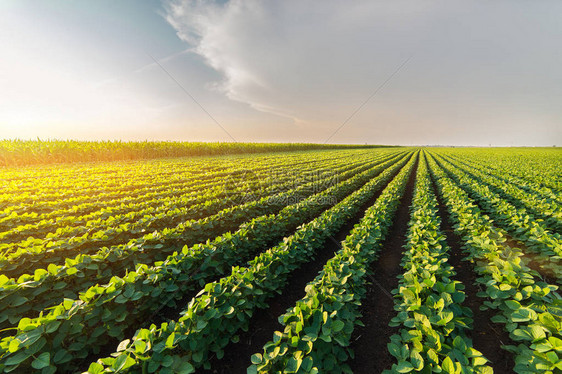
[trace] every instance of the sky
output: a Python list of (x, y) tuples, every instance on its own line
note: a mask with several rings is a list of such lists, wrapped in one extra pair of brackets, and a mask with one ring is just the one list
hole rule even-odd
[(268, 1), (245, 0), (201, 1), (180, 0), (62, 1), (0, 0), (0, 139), (154, 140), (294, 142), (419, 145), (549, 146), (562, 144), (562, 1), (384, 1), (302, 0)]

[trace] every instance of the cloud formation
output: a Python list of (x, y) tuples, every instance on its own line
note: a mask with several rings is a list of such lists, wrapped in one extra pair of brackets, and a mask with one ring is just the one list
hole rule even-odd
[[(349, 9), (343, 2), (326, 2), (320, 9), (317, 3), (295, 1), (271, 3), (252, 1), (232, 1), (221, 4), (198, 1), (180, 1), (169, 3), (167, 7), (167, 20), (177, 31), (180, 38), (195, 47), (195, 51), (203, 57), (211, 67), (223, 74), (224, 80), (214, 87), (221, 89), (231, 99), (249, 104), (256, 109), (305, 122), (321, 120), (336, 114), (338, 105), (335, 100), (347, 96), (351, 99), (364, 97), (384, 74), (389, 74), (396, 64), (406, 57), (407, 49), (400, 45), (394, 45), (394, 51), (388, 62), (382, 64), (377, 56), (390, 46), (382, 46), (379, 51), (369, 50), (369, 44), (383, 39), (371, 23), (385, 21), (374, 16), (382, 6), (375, 3), (365, 3)], [(378, 73), (377, 67), (386, 67)], [(394, 40), (398, 44), (405, 44)]]
[[(411, 54), (414, 58), (352, 121), (337, 140), (382, 139), (386, 142), (404, 144), (403, 137), (407, 135), (410, 143), (495, 144), (523, 144), (525, 139), (538, 143), (562, 136), (557, 127), (562, 116), (556, 102), (562, 98), (560, 63), (562, 55), (551, 43), (561, 37), (562, 28), (553, 16), (562, 6), (553, 2), (537, 4), (501, 1), (492, 3), (425, 1), (354, 1), (329, 0), (321, 2), (292, 0), (280, 2), (269, 2), (254, 0), (233, 0), (225, 2), (176, 0), (165, 2), (166, 20), (206, 63), (222, 75), (223, 79), (211, 85), (234, 101), (245, 103), (257, 110), (292, 119), (297, 124), (324, 134), (318, 141), (328, 136)], [(463, 134), (457, 139), (441, 136), (445, 132)], [(532, 126), (539, 130), (529, 136)]]

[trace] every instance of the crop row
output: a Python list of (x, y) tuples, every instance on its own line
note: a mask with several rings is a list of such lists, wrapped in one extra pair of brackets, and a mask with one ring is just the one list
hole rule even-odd
[(342, 243), (342, 247), (333, 258), (328, 261), (318, 276), (306, 286), (306, 295), (283, 315), (279, 317), (280, 323), (285, 326), (284, 331), (273, 332), (273, 340), (265, 344), (262, 351), (251, 356), (252, 367), (248, 368), (248, 373), (318, 373), (327, 372), (334, 373), (351, 372), (346, 362), (353, 354), (349, 348), (351, 336), (355, 326), (360, 324), (359, 304), (365, 293), (366, 273), (370, 263), (376, 259), (382, 243), (392, 223), (392, 219), (405, 189), (406, 184), (415, 162), (413, 158), (381, 193), (374, 205), (367, 209), (364, 216)]
[(323, 247), (325, 241), (333, 235), (351, 218), (358, 213), (361, 206), (392, 177), (393, 171), (385, 170), (382, 174), (312, 221), (303, 226), (280, 244), (261, 254), (249, 263), (248, 267), (234, 267), (230, 276), (222, 278), (218, 281), (206, 284), (203, 290), (188, 305), (178, 320), (145, 329), (138, 330), (132, 340), (122, 342), (114, 356), (102, 359), (90, 365), (89, 372), (96, 373), (105, 371), (132, 372), (157, 372), (161, 373), (182, 372), (188, 373), (199, 367), (209, 367), (208, 356), (212, 352), (220, 358), (230, 341), (237, 342), (239, 331), (248, 329), (250, 318), (257, 309), (267, 308), (267, 301), (284, 289), (289, 275), (310, 259), (316, 251)]
[[(235, 243), (241, 238), (259, 238), (262, 231), (271, 229), (271, 236), (282, 234), (299, 221), (300, 215), (314, 213), (317, 209), (334, 202), (330, 199), (339, 197), (333, 193), (338, 186), (351, 184), (366, 180), (395, 162), (402, 156), (398, 155), (387, 161), (383, 159), (376, 161), (365, 172), (362, 167), (344, 172), (340, 175), (341, 183), (333, 187), (320, 181), (315, 181), (277, 196), (277, 199), (267, 199), (233, 208), (227, 212), (236, 214), (221, 214), (187, 224), (178, 229), (145, 236), (144, 240), (123, 246), (113, 247), (94, 255), (79, 255), (73, 260), (67, 258), (65, 266), (49, 265), (46, 270), (37, 270), (34, 274), (22, 276), (17, 279), (7, 279), (3, 276), (0, 298), (3, 302), (3, 323), (15, 323), (20, 318), (40, 311), (45, 307), (59, 303), (64, 297), (73, 299), (77, 297), (77, 293), (96, 283), (103, 283), (124, 269), (132, 269), (138, 264), (150, 265), (156, 261), (164, 259), (175, 251), (185, 252), (182, 247), (202, 241), (203, 237), (211, 238), (230, 230), (236, 229), (236, 225), (228, 226), (229, 221), (233, 224), (258, 217), (244, 225), (238, 232), (224, 240), (218, 239), (213, 242), (198, 247), (213, 246), (218, 242), (224, 247), (228, 241)], [(298, 201), (310, 196), (315, 205), (310, 209), (292, 217), (289, 213), (295, 214), (290, 207), (285, 208), (276, 216), (266, 216), (275, 212), (294, 201)], [(322, 192), (319, 196), (313, 193)], [(274, 224), (275, 218), (279, 222)]]
[[(226, 177), (238, 181), (254, 178), (254, 174), (269, 173), (285, 168), (292, 168), (322, 162), (329, 162), (338, 158), (329, 156), (319, 160), (303, 156), (297, 160), (280, 158), (281, 161), (252, 161), (240, 162), (229, 169), (222, 169), (217, 172), (205, 173), (196, 172), (190, 168), (178, 170), (177, 174), (185, 177), (175, 181), (164, 176), (157, 178), (150, 184), (137, 188), (124, 188), (116, 191), (109, 189), (108, 192), (90, 194), (79, 186), (60, 188), (59, 196), (45, 202), (42, 196), (29, 196), (29, 201), (23, 204), (16, 204), (18, 198), (21, 198), (19, 193), (6, 193), (6, 197), (10, 202), (5, 210), (0, 213), (0, 229), (9, 228), (19, 225), (31, 224), (46, 219), (51, 219), (70, 215), (74, 216), (94, 213), (104, 208), (118, 207), (124, 205), (145, 204), (156, 198), (173, 197), (189, 192), (206, 189), (212, 187), (224, 187)], [(79, 197), (71, 198), (66, 196), (69, 189), (76, 189), (79, 193)], [(136, 180), (137, 176), (130, 178), (125, 178), (125, 185), (127, 179)], [(48, 175), (40, 179), (49, 179)], [(76, 179), (75, 176), (68, 179)]]
[[(10, 195), (20, 191), (17, 202), (31, 202), (36, 199), (46, 201), (59, 198), (62, 192), (66, 197), (91, 197), (104, 192), (120, 193), (124, 191), (130, 191), (165, 187), (156, 185), (159, 181), (166, 180), (173, 184), (206, 175), (226, 175), (231, 172), (242, 171), (250, 159), (254, 164), (274, 167), (292, 163), (313, 162), (319, 159), (333, 159), (338, 156), (345, 157), (354, 154), (364, 154), (368, 152), (324, 152), (313, 157), (305, 153), (288, 154), (283, 157), (277, 157), (273, 155), (247, 158), (243, 157), (215, 159), (211, 158), (186, 160), (171, 160), (146, 162), (97, 164), (94, 168), (90, 165), (56, 166), (57, 174), (52, 176), (53, 167), (33, 169), (25, 168), (20, 170), (4, 171), (4, 177), (2, 183), (3, 191), (0, 195), (0, 206), (7, 202)], [(84, 177), (76, 181), (76, 175)], [(45, 182), (37, 185), (36, 180)]]
[(404, 373), (408, 372), (479, 373), (491, 373), (491, 368), (486, 365), (487, 359), (477, 350), (473, 348), (471, 339), (467, 335), (466, 331), (472, 327), (471, 310), (461, 304), (465, 300), (464, 286), (461, 282), (454, 280), (456, 273), (452, 265), (448, 262), (450, 250), (439, 228), (441, 223), (437, 208), (438, 203), (433, 191), (425, 160), (419, 163), (412, 205), (406, 248), (402, 261), (404, 271), (400, 278), (395, 307), (398, 315), (391, 320), (391, 326), (400, 328), (399, 333), (392, 336), (387, 348), (397, 361), (393, 366), (391, 372)]
[(509, 175), (539, 186), (544, 187), (558, 194), (562, 193), (562, 182), (559, 177), (560, 163), (559, 150), (540, 150), (534, 151), (530, 149), (513, 152), (508, 149), (502, 150), (498, 149), (491, 151), (476, 150), (476, 152), (465, 149), (462, 153), (457, 150), (453, 152), (457, 157), (462, 156), (469, 159), (473, 163), (480, 165), (498, 175)]
[[(260, 248), (268, 240), (267, 236), (275, 235), (277, 241), (287, 233), (283, 226), (296, 227), (302, 219), (324, 209), (326, 197), (349, 194), (389, 165), (381, 166), (325, 191), (323, 195), (295, 205), (279, 214), (280, 218), (275, 231), (275, 217), (266, 216), (257, 220), (247, 227), (250, 231), (259, 226), (258, 234), (265, 236), (248, 237), (248, 230), (243, 230), (207, 245), (199, 245), (176, 254), (163, 263), (157, 263), (155, 267), (140, 266), (123, 278), (114, 277), (106, 287), (94, 286), (81, 295), (81, 300), (66, 300), (46, 315), (33, 320), (23, 319), (18, 326), (18, 332), (15, 336), (3, 339), (0, 346), (5, 348), (2, 359), (17, 366), (21, 364), (32, 365), (34, 355), (40, 352), (62, 352), (54, 360), (51, 366), (64, 364), (64, 368), (68, 368), (71, 360), (76, 364), (76, 359), (83, 358), (89, 354), (86, 347), (94, 352), (99, 352), (99, 348), (107, 339), (101, 335), (121, 337), (132, 322), (143, 322), (142, 318), (168, 304), (174, 306), (181, 296), (195, 289), (200, 282), (206, 282), (226, 271), (241, 258), (247, 257)], [(350, 212), (354, 210), (342, 203), (336, 205), (342, 211), (346, 206)], [(388, 177), (397, 166), (382, 173)], [(70, 352), (64, 347), (73, 347)], [(35, 339), (28, 339), (31, 333)], [(16, 365), (13, 357), (18, 357)], [(330, 213), (329, 218), (336, 220)], [(267, 257), (264, 253), (259, 258)], [(316, 230), (318, 225), (312, 225)], [(284, 247), (287, 241), (279, 247)], [(77, 326), (84, 326), (84, 330)], [(320, 216), (325, 217), (327, 212)]]
[(482, 213), (462, 189), (454, 183), (434, 160), (430, 158), (430, 169), (442, 197), (445, 202), (455, 224), (455, 232), (464, 239), (464, 248), (475, 263), (475, 269), (479, 276), (476, 280), (484, 290), (479, 295), (486, 298), (484, 306), (498, 311), (493, 321), (504, 325), (512, 340), (522, 342), (516, 346), (505, 347), (515, 354), (515, 364), (514, 371), (521, 374), (540, 373), (551, 373), (561, 369), (562, 359), (560, 352), (562, 345), (562, 299), (557, 292), (558, 287), (538, 280), (538, 274), (524, 265), (521, 260), (522, 254), (520, 250), (505, 245), (505, 239), (500, 231), (494, 227), (490, 219)]
[(441, 164), (445, 171), (472, 197), (478, 201), (483, 209), (493, 218), (497, 225), (505, 229), (516, 239), (525, 243), (527, 249), (538, 254), (537, 260), (541, 260), (542, 266), (551, 271), (559, 278), (562, 278), (562, 267), (560, 263), (562, 256), (562, 240), (558, 234), (552, 234), (544, 227), (540, 221), (536, 221), (524, 208), (517, 208), (504, 199), (503, 197), (491, 191), (489, 187), (478, 180), (466, 174), (459, 169)]
[(517, 208), (522, 208), (526, 210), (535, 217), (544, 220), (544, 225), (552, 231), (562, 233), (562, 207), (558, 201), (554, 198), (545, 198), (528, 191), (524, 190), (518, 186), (514, 180), (499, 177), (495, 175), (485, 173), (477, 169), (467, 167), (458, 163), (451, 162), (450, 158), (445, 160), (449, 162), (456, 168), (462, 171), (479, 182), (488, 185), (492, 191), (513, 205)]
[[(278, 193), (287, 190), (312, 179), (304, 177), (306, 173), (314, 172), (314, 169), (305, 170), (299, 176), (288, 173), (268, 178), (257, 176), (241, 182), (229, 180), (230, 187), (223, 180), (222, 187), (200, 191), (192, 191), (186, 198), (178, 197), (166, 199), (159, 196), (160, 204), (156, 208), (149, 207), (135, 211), (134, 209), (122, 215), (116, 214), (84, 222), (60, 219), (62, 227), (58, 228), (55, 232), (50, 232), (53, 228), (51, 222), (47, 221), (41, 225), (50, 233), (43, 240), (38, 236), (21, 241), (13, 241), (8, 244), (0, 244), (0, 252), (4, 253), (4, 258), (8, 262), (19, 257), (23, 252), (27, 255), (38, 254), (48, 251), (56, 251), (61, 248), (68, 252), (76, 251), (84, 254), (107, 245), (114, 245), (123, 243), (152, 231), (174, 226), (187, 220), (203, 218), (216, 213), (235, 204), (247, 202)], [(352, 168), (353, 164), (341, 162), (333, 162), (327, 165), (319, 164), (316, 177), (328, 177), (342, 167)], [(322, 172), (325, 165), (336, 169), (323, 176)], [(16, 228), (14, 235), (21, 237), (22, 228)], [(24, 230), (38, 230), (36, 226)], [(65, 221), (73, 223), (66, 226)]]
[(471, 169), (485, 173), (499, 180), (513, 185), (532, 195), (552, 201), (562, 203), (562, 194), (556, 191), (542, 185), (533, 180), (527, 180), (505, 171), (499, 171), (493, 168), (493, 165), (485, 164), (479, 164), (471, 159), (469, 163), (467, 159), (460, 158), (456, 155), (447, 153), (446, 156), (451, 159)]

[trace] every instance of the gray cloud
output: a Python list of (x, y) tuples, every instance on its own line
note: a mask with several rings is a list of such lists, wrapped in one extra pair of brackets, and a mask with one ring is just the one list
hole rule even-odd
[(560, 142), (562, 135), (560, 130), (562, 89), (561, 50), (556, 44), (562, 36), (562, 27), (555, 16), (562, 13), (562, 3), (548, 2), (535, 3), (514, 1), (480, 2), (404, 1), (389, 2), (328, 0), (323, 2), (290, 0), (281, 2), (233, 0), (228, 2), (172, 1), (165, 3), (166, 19), (181, 39), (192, 46), (208, 65), (221, 74), (222, 80), (212, 85), (232, 100), (244, 103), (257, 110), (292, 119), (309, 141), (316, 134), (320, 142), (337, 128), (407, 56), (414, 54), (413, 61), (336, 136), (334, 141), (353, 142), (480, 144), (549, 144)]

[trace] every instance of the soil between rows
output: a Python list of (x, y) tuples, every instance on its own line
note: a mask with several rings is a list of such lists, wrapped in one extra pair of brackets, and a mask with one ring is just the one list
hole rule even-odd
[(361, 319), (365, 326), (356, 328), (353, 334), (351, 347), (355, 353), (355, 358), (349, 363), (354, 374), (368, 374), (379, 373), (393, 365), (394, 359), (387, 350), (387, 344), (390, 340), (390, 336), (397, 332), (397, 329), (389, 326), (390, 321), (395, 315), (393, 298), (390, 292), (398, 286), (398, 275), (402, 273), (401, 261), (410, 217), (409, 208), (412, 201), (415, 178), (419, 156), (409, 178), (391, 227), (381, 247), (379, 258), (372, 264), (370, 269), (373, 276), (369, 279), (372, 283), (368, 288), (360, 310), (363, 316)]
[[(374, 204), (386, 186), (377, 191), (361, 208), (359, 212), (338, 231), (339, 232), (329, 239), (322, 250), (316, 253), (316, 257), (305, 264), (291, 275), (281, 295), (277, 295), (270, 300), (268, 310), (258, 310), (251, 319), (249, 332), (240, 333), (240, 341), (227, 347), (224, 357), (220, 360), (215, 357), (210, 358), (212, 370), (201, 370), (197, 373), (233, 374), (240, 373), (246, 373), (247, 367), (251, 365), (250, 358), (253, 353), (262, 353), (264, 345), (273, 338), (273, 331), (283, 331), (284, 327), (279, 323), (278, 318), (290, 308), (294, 306), (298, 300), (305, 296), (305, 286), (316, 277), (326, 263), (341, 247), (340, 242), (345, 239), (356, 224), (360, 222), (364, 215), (366, 210)], [(393, 177), (399, 172), (393, 173)]]
[(499, 374), (506, 373), (513, 373), (512, 369), (515, 365), (512, 354), (501, 348), (501, 345), (513, 344), (508, 333), (504, 330), (502, 325), (491, 322), (491, 318), (495, 315), (496, 311), (489, 309), (481, 312), (480, 308), (483, 304), (483, 299), (476, 294), (481, 290), (476, 281), (477, 276), (471, 263), (463, 260), (466, 256), (462, 251), (462, 242), (460, 237), (455, 233), (451, 223), (451, 218), (442, 199), (437, 190), (434, 179), (432, 179), (433, 190), (437, 198), (439, 214), (441, 218), (441, 231), (445, 234), (447, 244), (449, 248), (449, 261), (457, 274), (455, 279), (461, 282), (465, 287), (464, 291), (466, 296), (463, 305), (469, 308), (473, 314), (473, 324), (472, 329), (466, 331), (468, 336), (472, 339), (473, 347), (479, 351), (490, 361), (489, 365), (493, 367), (495, 373)]

